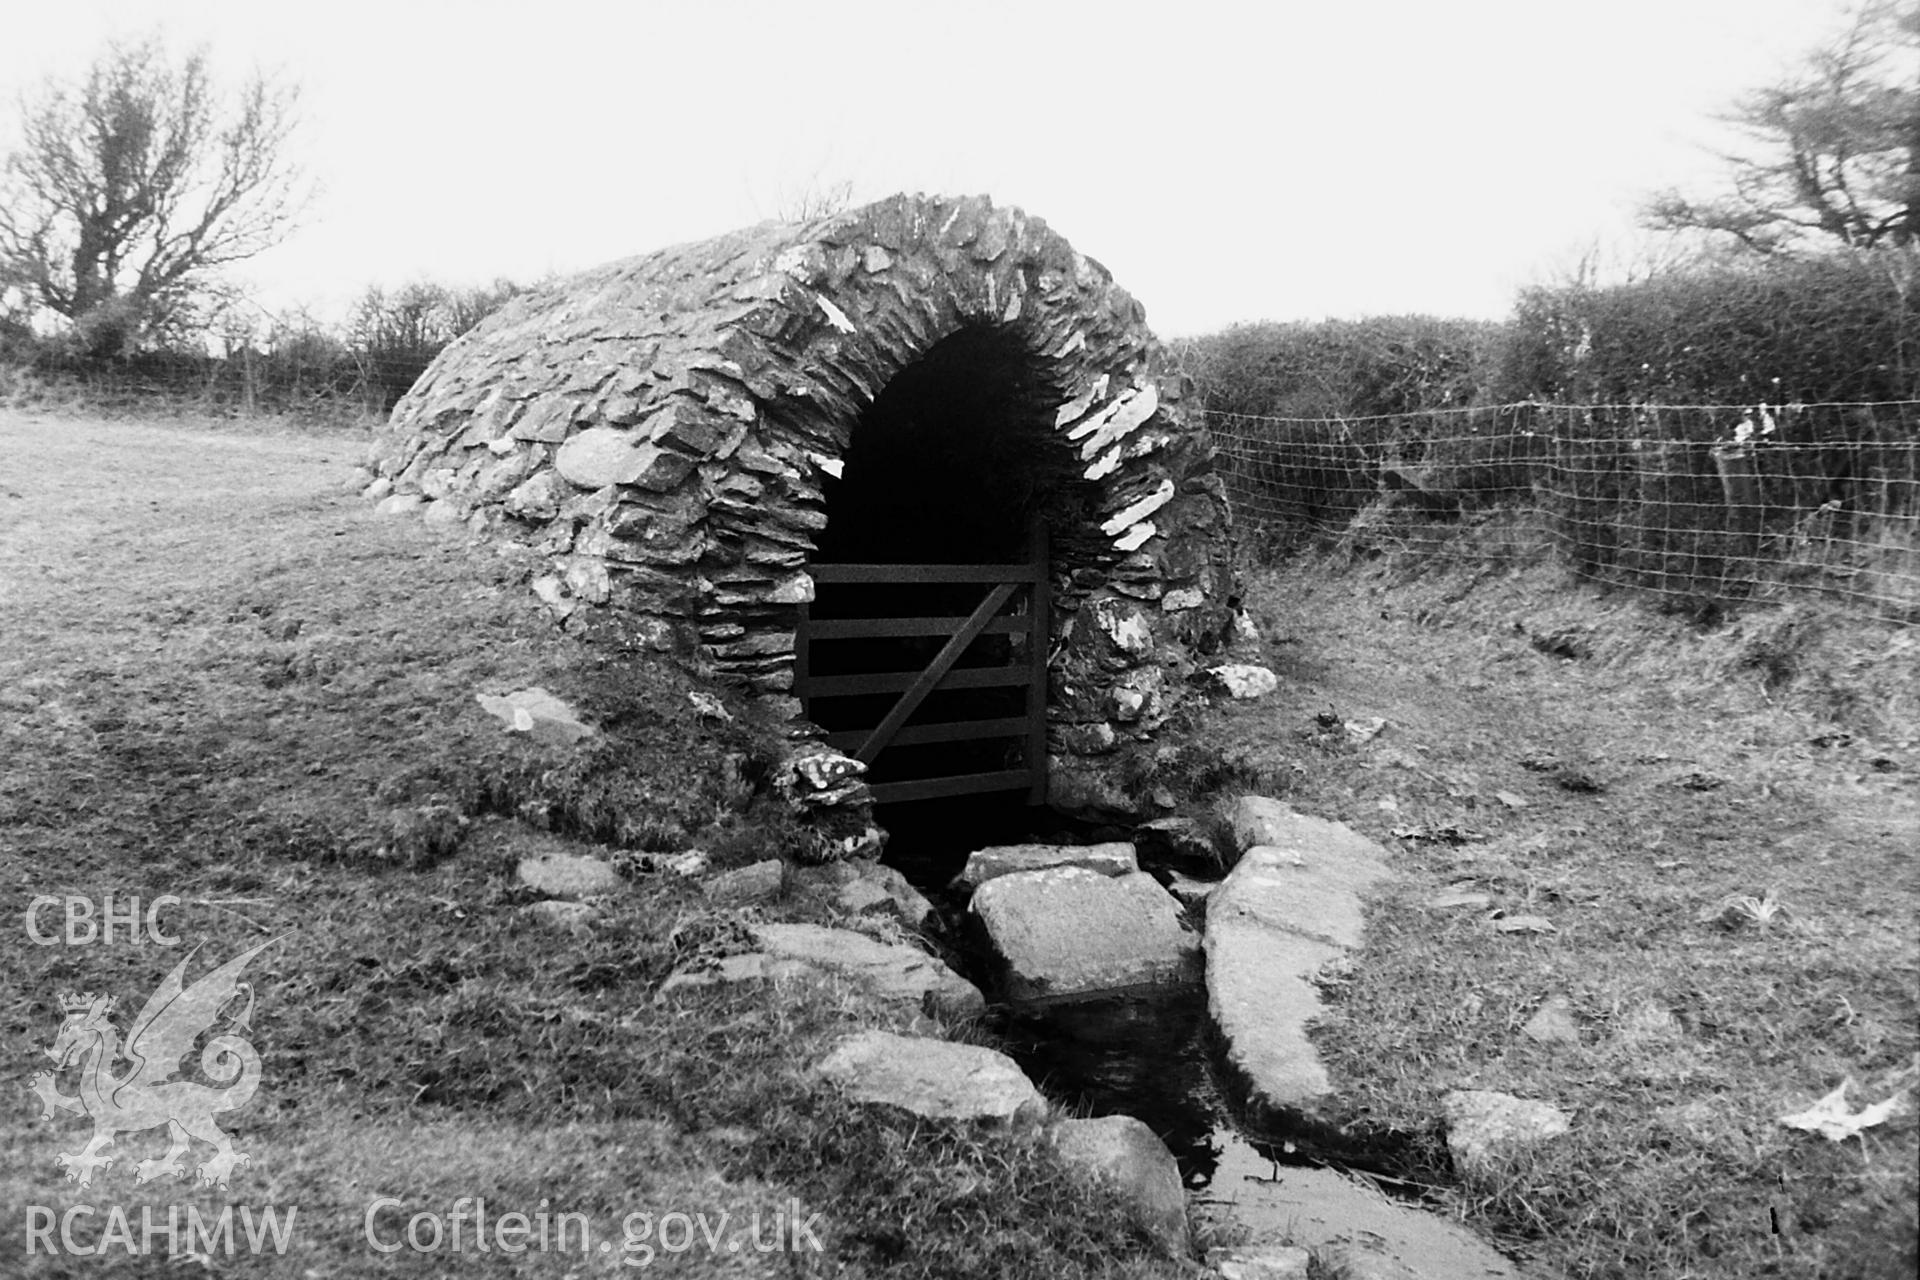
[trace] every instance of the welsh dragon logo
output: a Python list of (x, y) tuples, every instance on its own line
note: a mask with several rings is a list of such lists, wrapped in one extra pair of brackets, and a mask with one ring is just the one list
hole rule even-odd
[[(215, 1115), (242, 1107), (253, 1097), (261, 1077), (260, 1058), (250, 1042), (236, 1031), (251, 1033), (252, 985), (238, 980), (245, 967), (269, 942), (242, 953), (189, 986), (183, 978), (197, 946), (158, 985), (130, 1025), (124, 1047), (109, 1017), (118, 1001), (89, 992), (60, 998), (64, 1019), (48, 1055), (56, 1069), (35, 1074), (32, 1084), (49, 1120), (61, 1111), (91, 1117), (94, 1133), (81, 1150), (57, 1156), (68, 1180), (88, 1187), (96, 1171), (113, 1165), (113, 1157), (100, 1154), (119, 1135), (167, 1125), (171, 1144), (163, 1157), (137, 1162), (135, 1183), (185, 1172), (183, 1161), (195, 1138), (214, 1147), (214, 1155), (198, 1167), (195, 1181), (225, 1189), (232, 1171), (250, 1159), (213, 1120)], [(175, 1078), (182, 1058), (204, 1032), (212, 1029), (225, 1005), (242, 992), (246, 1003), (204, 1047), (199, 1058), (202, 1073), (220, 1085)], [(61, 1093), (55, 1074), (78, 1066), (77, 1093)], [(114, 1075), (113, 1066), (123, 1058), (130, 1064), (122, 1074)]]

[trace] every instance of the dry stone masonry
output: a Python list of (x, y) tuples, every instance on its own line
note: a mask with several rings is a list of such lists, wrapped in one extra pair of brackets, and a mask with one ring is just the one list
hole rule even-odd
[[(754, 691), (791, 717), (797, 606), (815, 597), (808, 569), (828, 537), (856, 530), (836, 495), (875, 470), (894, 422), (875, 407), (895, 381), (977, 390), (986, 413), (977, 442), (955, 428), (919, 464), (928, 487), (980, 476), (980, 503), (1045, 521), (1052, 547), (1051, 802), (1069, 811), (1114, 811), (1124, 806), (1114, 782), (1126, 756), (1167, 719), (1202, 657), (1219, 650), (1231, 631), (1228, 511), (1190, 384), (1146, 328), (1143, 310), (1105, 271), (1037, 219), (985, 200), (899, 196), (804, 225), (766, 225), (612, 264), (517, 299), (445, 350), (400, 404), (374, 449), (365, 494), (385, 507), (531, 548), (542, 562), (532, 588), (573, 630), (627, 650), (671, 653)], [(896, 527), (922, 538), (938, 533), (983, 552), (954, 560), (1009, 559), (959, 509), (925, 530), (909, 493)], [(896, 559), (840, 545), (833, 558)], [(900, 391), (895, 417), (927, 407)]]

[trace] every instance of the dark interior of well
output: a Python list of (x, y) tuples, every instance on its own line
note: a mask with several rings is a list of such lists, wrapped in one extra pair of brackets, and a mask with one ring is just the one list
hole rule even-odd
[[(946, 337), (891, 379), (854, 426), (841, 477), (825, 487), (827, 526), (818, 539), (814, 563), (928, 565), (1025, 563), (1035, 556), (1035, 525), (1060, 521), (1080, 497), (1074, 458), (1053, 433), (1053, 413), (1063, 398), (1011, 330), (973, 326)], [(810, 611), (814, 619), (967, 616), (990, 589), (980, 584), (903, 583), (883, 586), (820, 584)], [(884, 782), (1024, 767), (1026, 744), (1016, 736), (889, 748), (871, 767), (869, 781)], [(926, 667), (946, 637), (915, 635), (819, 643), (810, 654), (813, 675), (916, 671)], [(1004, 687), (933, 692), (908, 723), (917, 725), (1018, 716), (1023, 710), (1024, 690)], [(829, 731), (874, 725), (898, 695), (881, 694), (811, 699), (807, 715)], [(961, 668), (1006, 667), (1029, 660), (1028, 636), (989, 633), (976, 640), (958, 661)], [(976, 805), (1025, 803), (1017, 794), (978, 797)]]
[(854, 426), (842, 478), (826, 487), (827, 527), (819, 537), (816, 558), (822, 562), (963, 563), (1015, 561), (1022, 558), (1029, 518), (1071, 472), (1065, 452), (1052, 439), (1052, 413), (1062, 397), (1039, 373), (1017, 336), (999, 327), (964, 328), (935, 344), (922, 358), (898, 372)]

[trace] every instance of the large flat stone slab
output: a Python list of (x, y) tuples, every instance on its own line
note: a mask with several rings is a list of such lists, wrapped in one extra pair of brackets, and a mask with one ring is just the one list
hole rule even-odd
[(1271, 927), (1344, 947), (1358, 947), (1363, 939), (1362, 893), (1387, 873), (1384, 864), (1375, 859), (1299, 852), (1271, 845), (1256, 845), (1246, 851), (1231, 873), (1210, 898), (1209, 913), (1222, 907), (1252, 917)]
[(1236, 805), (1232, 822), (1244, 855), (1208, 900), (1205, 945), (1209, 1012), (1225, 1043), (1227, 1056), (1256, 1114), (1286, 1123), (1315, 1127), (1332, 1087), (1324, 1064), (1307, 1034), (1309, 1023), (1324, 1011), (1314, 976), (1364, 940), (1363, 893), (1389, 873), (1383, 849), (1343, 825), (1299, 814), (1284, 805), (1261, 797), (1245, 797)]
[(1078, 867), (1110, 876), (1126, 875), (1140, 870), (1134, 845), (1123, 841), (1083, 846), (1063, 846), (1032, 844), (988, 847), (972, 852), (958, 878), (966, 887), (973, 888), (1005, 875), (1067, 866)]
[(1324, 1011), (1312, 974), (1344, 953), (1340, 947), (1269, 926), (1245, 915), (1221, 911), (1224, 889), (1210, 900), (1206, 947), (1206, 976), (1209, 1014), (1224, 1040), (1226, 1059), (1244, 1084), (1254, 1108), (1289, 1117), (1312, 1112), (1331, 1092), (1330, 1078), (1318, 1052), (1307, 1036), (1307, 1025)]
[(1259, 844), (1332, 861), (1375, 862), (1384, 870), (1384, 853), (1378, 844), (1340, 823), (1297, 812), (1280, 801), (1258, 796), (1245, 796), (1236, 802), (1231, 819), (1236, 844), (1243, 851)]
[[(1448, 1217), (1388, 1198), (1374, 1182), (1327, 1167), (1283, 1167), (1275, 1180), (1272, 1163), (1247, 1143), (1229, 1139), (1221, 1151), (1211, 1185), (1214, 1194), (1200, 1203), (1200, 1218), (1208, 1227), (1230, 1225), (1254, 1242), (1287, 1239), (1303, 1260), (1310, 1249), (1320, 1259), (1320, 1269), (1271, 1272), (1250, 1267), (1237, 1273), (1249, 1280), (1263, 1280), (1267, 1276), (1335, 1275), (1349, 1280), (1518, 1280), (1522, 1270), (1487, 1242)], [(1276, 1246), (1253, 1243), (1238, 1249), (1266, 1251)], [(1222, 1277), (1235, 1274), (1220, 1266)]]
[(1037, 1118), (1045, 1113), (1045, 1100), (1015, 1062), (995, 1049), (872, 1029), (844, 1038), (815, 1069), (824, 1077), (837, 1083), (859, 1102), (896, 1107), (925, 1118), (1011, 1121), (1023, 1110)]
[(796, 960), (853, 978), (883, 997), (912, 1001), (930, 1013), (961, 1017), (983, 1013), (986, 1003), (979, 989), (934, 957), (909, 945), (882, 942), (856, 931), (802, 923), (771, 923), (752, 926), (756, 942), (773, 959)]
[(988, 881), (975, 892), (971, 906), (1005, 965), (1009, 997), (1017, 1001), (1034, 1001), (1193, 981), (1197, 978), (1199, 938), (1182, 927), (1180, 904), (1149, 875), (1140, 872), (1112, 877), (1076, 866), (1014, 873)]

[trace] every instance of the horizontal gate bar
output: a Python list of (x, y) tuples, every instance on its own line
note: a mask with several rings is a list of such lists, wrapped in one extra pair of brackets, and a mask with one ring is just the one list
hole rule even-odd
[(1032, 583), (1038, 581), (1045, 571), (1045, 566), (1036, 564), (938, 564), (928, 565), (846, 563), (810, 565), (807, 571), (816, 583), (904, 584), (959, 583)]
[(875, 803), (894, 803), (941, 797), (999, 791), (1027, 790), (1034, 777), (1030, 770), (1015, 770), (889, 783), (871, 784), (870, 789)]
[[(893, 736), (892, 745), (906, 746), (1001, 737), (1026, 736), (1031, 724), (1026, 716), (1015, 717), (961, 721), (903, 727)], [(840, 750), (856, 747), (864, 741), (869, 729), (852, 729), (826, 734), (826, 744)]]
[[(904, 617), (827, 619), (809, 618), (806, 629), (809, 639), (817, 641), (857, 638), (937, 635), (946, 636), (957, 632), (968, 619), (958, 616)], [(1026, 634), (1032, 630), (1031, 618), (1025, 615), (992, 618), (982, 629), (984, 634)]]
[[(916, 671), (808, 677), (803, 691), (797, 691), (800, 696), (807, 698), (829, 697), (905, 691), (924, 673)], [(1033, 677), (1032, 669), (1026, 666), (981, 668), (957, 668), (949, 671), (934, 688), (936, 692), (961, 689), (1026, 685)]]
[(1016, 589), (1016, 584), (1002, 583), (993, 586), (956, 633), (949, 637), (927, 667), (920, 673), (854, 754), (855, 759), (870, 765), (925, 699), (938, 686), (985, 627), (1006, 605)]

